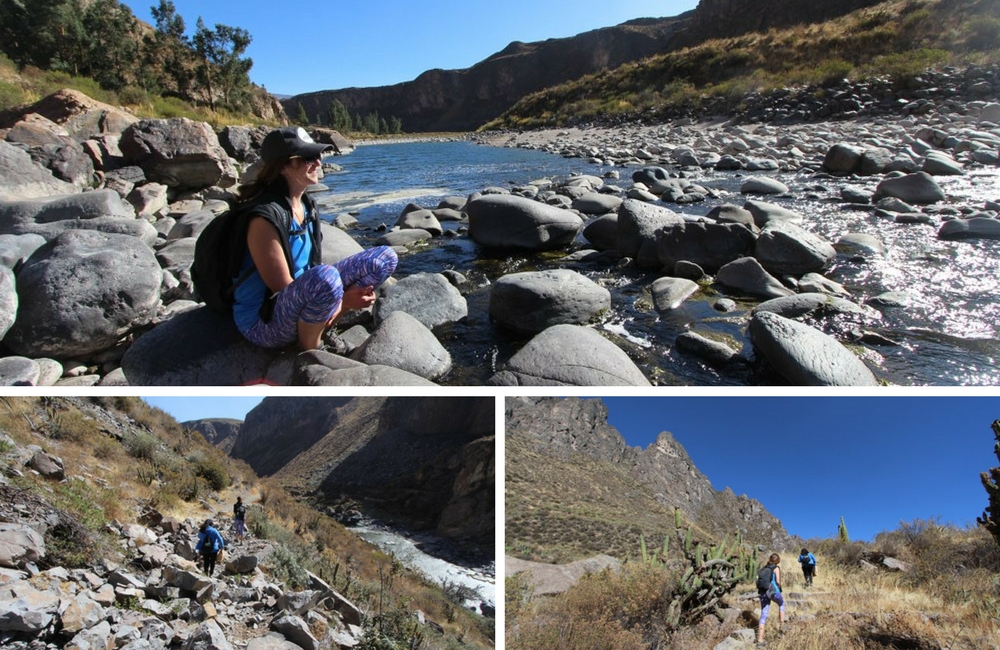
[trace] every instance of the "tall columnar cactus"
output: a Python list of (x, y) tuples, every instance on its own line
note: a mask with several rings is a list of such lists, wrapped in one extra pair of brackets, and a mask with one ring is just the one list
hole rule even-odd
[(674, 517), (675, 529), (679, 529), (682, 523), (681, 512), (679, 508), (675, 507), (674, 512)]
[(844, 518), (842, 516), (838, 528), (838, 541), (845, 543), (849, 543), (850, 539)]
[[(994, 538), (998, 545), (1000, 545), (1000, 467), (994, 467), (980, 474), (981, 481), (988, 495), (989, 503), (982, 516), (977, 518), (978, 524), (986, 529)], [(994, 453), (1000, 461), (1000, 420), (996, 420), (992, 424), (994, 435), (997, 441), (994, 446)]]

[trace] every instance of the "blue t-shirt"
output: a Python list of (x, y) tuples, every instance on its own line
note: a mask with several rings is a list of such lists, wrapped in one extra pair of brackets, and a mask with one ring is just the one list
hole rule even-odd
[[(256, 323), (259, 318), (258, 312), (270, 293), (259, 273), (255, 269), (246, 280), (238, 286), (234, 294), (235, 301), (233, 307), (234, 322), (240, 330), (247, 330)], [(304, 225), (289, 232), (289, 245), (292, 261), (291, 275), (293, 279), (297, 278), (308, 268), (313, 247), (312, 240), (307, 230), (309, 221)], [(239, 276), (253, 266), (253, 259), (247, 250)]]

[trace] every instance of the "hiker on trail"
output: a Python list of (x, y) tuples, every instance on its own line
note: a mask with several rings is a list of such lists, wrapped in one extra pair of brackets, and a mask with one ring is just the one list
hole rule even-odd
[(812, 586), (814, 577), (816, 574), (816, 566), (817, 562), (815, 556), (805, 548), (803, 548), (798, 559), (802, 567), (803, 574), (805, 579), (806, 586)]
[(238, 542), (244, 540), (246, 528), (245, 525), (246, 507), (242, 500), (242, 496), (238, 496), (235, 504), (234, 505), (234, 533)]
[(208, 519), (199, 527), (199, 541), (195, 548), (196, 552), (200, 552), (202, 556), (203, 568), (206, 574), (211, 577), (214, 571), (216, 562), (219, 552), (223, 550), (225, 546), (224, 540), (221, 535), (215, 527), (212, 519)]
[[(757, 640), (757, 647), (765, 646), (764, 637), (764, 631), (772, 600), (779, 605), (779, 623), (783, 626), (785, 622), (785, 605), (782, 593), (781, 573), (779, 568), (780, 558), (778, 554), (774, 553), (769, 556), (767, 565), (760, 569), (758, 573), (757, 584), (761, 607), (761, 613), (759, 621)], [(779, 625), (779, 634), (781, 629)]]
[(334, 147), (317, 143), (301, 127), (283, 127), (268, 133), (259, 149), (263, 164), (253, 182), (240, 186), (237, 207), (250, 206), (246, 235), (247, 249), (234, 295), (233, 315), (236, 326), (249, 341), (263, 348), (282, 347), (296, 341), (305, 350), (321, 348), (323, 333), (346, 311), (363, 309), (373, 304), (376, 298), (375, 291), (394, 271), (399, 260), (391, 247), (381, 246), (355, 254), (331, 265), (322, 264), (322, 237), (317, 205), (305, 190), (319, 181), (322, 153)]

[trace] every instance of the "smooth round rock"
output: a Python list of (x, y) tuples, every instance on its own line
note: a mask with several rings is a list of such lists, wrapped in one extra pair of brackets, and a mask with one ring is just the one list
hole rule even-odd
[(945, 200), (946, 196), (942, 189), (932, 177), (924, 171), (901, 176), (886, 178), (878, 184), (875, 194), (876, 199), (883, 196), (890, 196), (898, 198), (908, 203), (919, 204), (932, 204)]
[(404, 311), (394, 311), (387, 316), (364, 343), (350, 356), (354, 359), (370, 365), (382, 365), (394, 367), (430, 380), (436, 379), (447, 373), (452, 367), (452, 358), (429, 329), (417, 319)]
[(390, 286), (384, 286), (380, 291), (380, 296), (373, 309), (373, 313), (376, 323), (380, 323), (395, 312), (403, 311), (415, 318), (427, 328), (432, 329), (440, 325), (457, 322), (467, 317), (468, 313), (467, 301), (458, 290), (444, 275), (437, 273), (419, 273), (402, 278)]
[(752, 316), (748, 329), (755, 350), (780, 374), (793, 385), (818, 386), (878, 386), (879, 382), (869, 368), (854, 354), (835, 339), (812, 327), (763, 310)]
[(556, 325), (537, 335), (505, 364), (504, 369), (493, 376), (488, 383), (497, 386), (650, 386), (649, 382), (626, 353), (591, 328), (575, 325)]
[(657, 232), (662, 228), (684, 223), (683, 217), (668, 209), (630, 199), (623, 202), (618, 211), (618, 232), (617, 249), (623, 256), (632, 257), (640, 267), (652, 268), (660, 265), (657, 250)]
[(768, 177), (751, 177), (743, 181), (740, 190), (742, 194), (784, 194), (789, 192), (788, 186), (778, 180)]
[(672, 268), (679, 262), (685, 261), (696, 264), (709, 273), (713, 273), (725, 264), (753, 253), (757, 238), (748, 227), (735, 223), (695, 222), (684, 222), (663, 227), (657, 234), (656, 243), (657, 256), (661, 265), (666, 268)]
[(801, 228), (791, 222), (771, 222), (763, 228), (756, 241), (754, 256), (771, 274), (799, 276), (811, 272), (818, 272), (830, 267), (836, 258), (836, 251), (830, 243), (817, 235)]
[(696, 292), (699, 287), (694, 281), (682, 278), (670, 277), (661, 277), (654, 281), (650, 287), (655, 308), (659, 313), (670, 311), (680, 306), (685, 300)]
[(776, 278), (770, 275), (757, 260), (751, 257), (745, 257), (729, 263), (720, 268), (716, 275), (716, 280), (723, 285), (735, 289), (743, 294), (767, 299), (791, 295), (794, 293), (787, 288)]
[(470, 236), (476, 243), (488, 248), (511, 249), (524, 249), (536, 251), (550, 250), (564, 246), (572, 242), (583, 227), (583, 220), (573, 212), (518, 196), (493, 194), (483, 196), (469, 202), (465, 208), (468, 215)]
[(19, 356), (12, 356), (0, 358), (0, 386), (37, 386), (40, 375), (40, 369), (37, 363), (31, 359)]
[(822, 293), (799, 293), (794, 295), (768, 300), (756, 306), (751, 313), (769, 312), (777, 314), (786, 318), (798, 318), (808, 315), (868, 317), (873, 315), (863, 307), (846, 299)]
[(1000, 220), (984, 217), (976, 217), (969, 219), (955, 219), (944, 222), (938, 232), (938, 238), (943, 239), (1000, 239)]
[(509, 274), (498, 279), (492, 286), (490, 296), (490, 316), (498, 323), (514, 331), (524, 334), (535, 334), (557, 324), (584, 324), (611, 307), (611, 292), (579, 273), (565, 268), (544, 271)]

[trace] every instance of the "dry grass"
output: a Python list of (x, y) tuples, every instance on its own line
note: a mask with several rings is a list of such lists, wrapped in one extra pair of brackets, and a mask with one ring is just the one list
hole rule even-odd
[[(842, 545), (833, 540), (809, 544), (819, 559), (819, 573), (812, 588), (806, 589), (794, 552), (782, 554), (783, 581), (786, 593), (788, 622), (780, 634), (777, 612), (772, 612), (766, 631), (767, 646), (778, 650), (873, 650), (885, 648), (971, 650), (1000, 649), (1000, 550), (986, 532), (976, 528), (966, 530), (927, 522), (915, 522), (880, 536), (874, 543)], [(618, 576), (607, 573), (591, 577), (558, 598), (534, 598), (522, 579), (509, 578), (506, 585), (506, 647), (527, 650), (555, 647), (631, 648), (684, 650), (711, 647), (740, 627), (756, 629), (759, 613), (755, 590), (750, 584), (739, 587), (729, 598), (729, 606), (742, 611), (720, 624), (711, 616), (697, 626), (668, 635), (662, 625), (661, 597), (673, 577), (666, 571), (652, 571), (636, 566)], [(905, 574), (863, 568), (855, 561), (863, 553), (885, 554), (886, 549), (912, 565)], [(583, 646), (559, 645), (570, 634)]]

